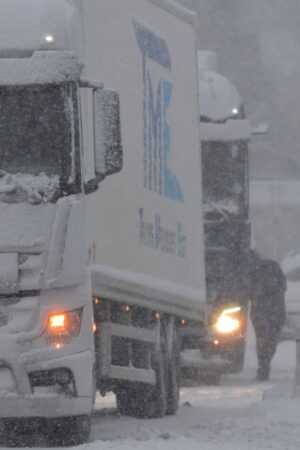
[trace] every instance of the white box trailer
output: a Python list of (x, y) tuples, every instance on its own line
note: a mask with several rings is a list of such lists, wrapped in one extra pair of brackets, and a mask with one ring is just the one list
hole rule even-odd
[(181, 316), (203, 322), (206, 311), (201, 190), (199, 119), (194, 15), (170, 0), (0, 0), (1, 26), (0, 53), (1, 136), (0, 209), (2, 219), (0, 225), (0, 416), (5, 422), (6, 433), (17, 435), (11, 421), (29, 425), (35, 420), (46, 420), (48, 437), (57, 443), (81, 443), (88, 437), (95, 390), (116, 392), (119, 411), (141, 417), (155, 417), (176, 413), (179, 395), (179, 324)]
[(145, 1), (106, 1), (88, 0), (83, 3), (85, 47), (84, 77), (100, 82), (117, 91), (120, 97), (122, 137), (124, 152), (124, 162), (122, 170), (119, 174), (105, 181), (97, 192), (87, 198), (89, 215), (93, 229), (94, 254), (93, 277), (94, 294), (120, 301), (125, 299), (145, 307), (145, 299), (149, 307), (176, 313), (195, 318), (195, 313), (203, 314), (205, 301), (202, 223), (201, 207), (200, 149), (197, 100), (197, 67), (195, 42), (194, 17), (169, 2)]

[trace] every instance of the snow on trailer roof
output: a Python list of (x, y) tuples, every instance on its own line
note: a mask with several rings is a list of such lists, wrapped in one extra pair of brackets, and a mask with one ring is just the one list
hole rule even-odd
[(77, 10), (73, 1), (65, 0), (0, 0), (0, 57), (12, 57), (20, 55), (28, 56), (26, 54), (36, 50), (53, 49), (66, 50), (71, 49), (73, 45), (71, 33), (75, 29), (74, 24)]

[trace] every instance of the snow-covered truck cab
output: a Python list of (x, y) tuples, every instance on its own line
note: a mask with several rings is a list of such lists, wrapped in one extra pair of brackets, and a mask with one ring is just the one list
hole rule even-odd
[(21, 1), (1, 1), (0, 79), (0, 274), (0, 417), (8, 419), (27, 417), (60, 417), (73, 416), (71, 427), (76, 441), (76, 426), (83, 441), (86, 437), (83, 416), (90, 414), (94, 398), (94, 363), (92, 323), (92, 295), (88, 263), (90, 250), (86, 229), (84, 198), (87, 193), (95, 191), (100, 181), (107, 175), (119, 171), (122, 165), (122, 149), (120, 143), (120, 125), (117, 93), (104, 91), (103, 87), (81, 80), (80, 49), (74, 47), (79, 42), (80, 24), (77, 24), (76, 11), (68, 1), (29, 0), (24, 9)]

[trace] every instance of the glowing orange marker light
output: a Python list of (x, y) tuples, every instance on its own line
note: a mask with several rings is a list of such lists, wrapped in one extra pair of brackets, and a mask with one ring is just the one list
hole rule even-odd
[(96, 333), (97, 329), (97, 325), (95, 321), (93, 321), (93, 325), (92, 328), (94, 333)]
[(49, 326), (48, 324), (49, 329), (65, 328), (66, 319), (66, 315), (64, 314), (57, 314), (59, 315), (54, 315), (49, 318)]
[(60, 349), (70, 342), (79, 335), (81, 327), (82, 310), (67, 311), (63, 313), (55, 314), (49, 316), (47, 326), (45, 332), (45, 337), (48, 344), (53, 348)]

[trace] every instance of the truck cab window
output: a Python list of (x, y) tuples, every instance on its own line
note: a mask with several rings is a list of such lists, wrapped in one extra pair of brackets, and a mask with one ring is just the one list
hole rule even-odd
[(216, 142), (203, 142), (202, 147), (203, 188), (204, 192), (205, 214), (208, 219), (221, 216), (241, 216), (247, 209), (247, 193), (246, 189), (247, 183), (247, 176), (245, 160), (246, 156), (246, 143)]
[(21, 173), (22, 174), (39, 175), (43, 173), (49, 176), (57, 175), (68, 179), (71, 170), (72, 140), (72, 114), (70, 110), (70, 105), (68, 89), (61, 86), (52, 85), (50, 86), (24, 86), (20, 87), (10, 86), (0, 88), (0, 169), (11, 174)]

